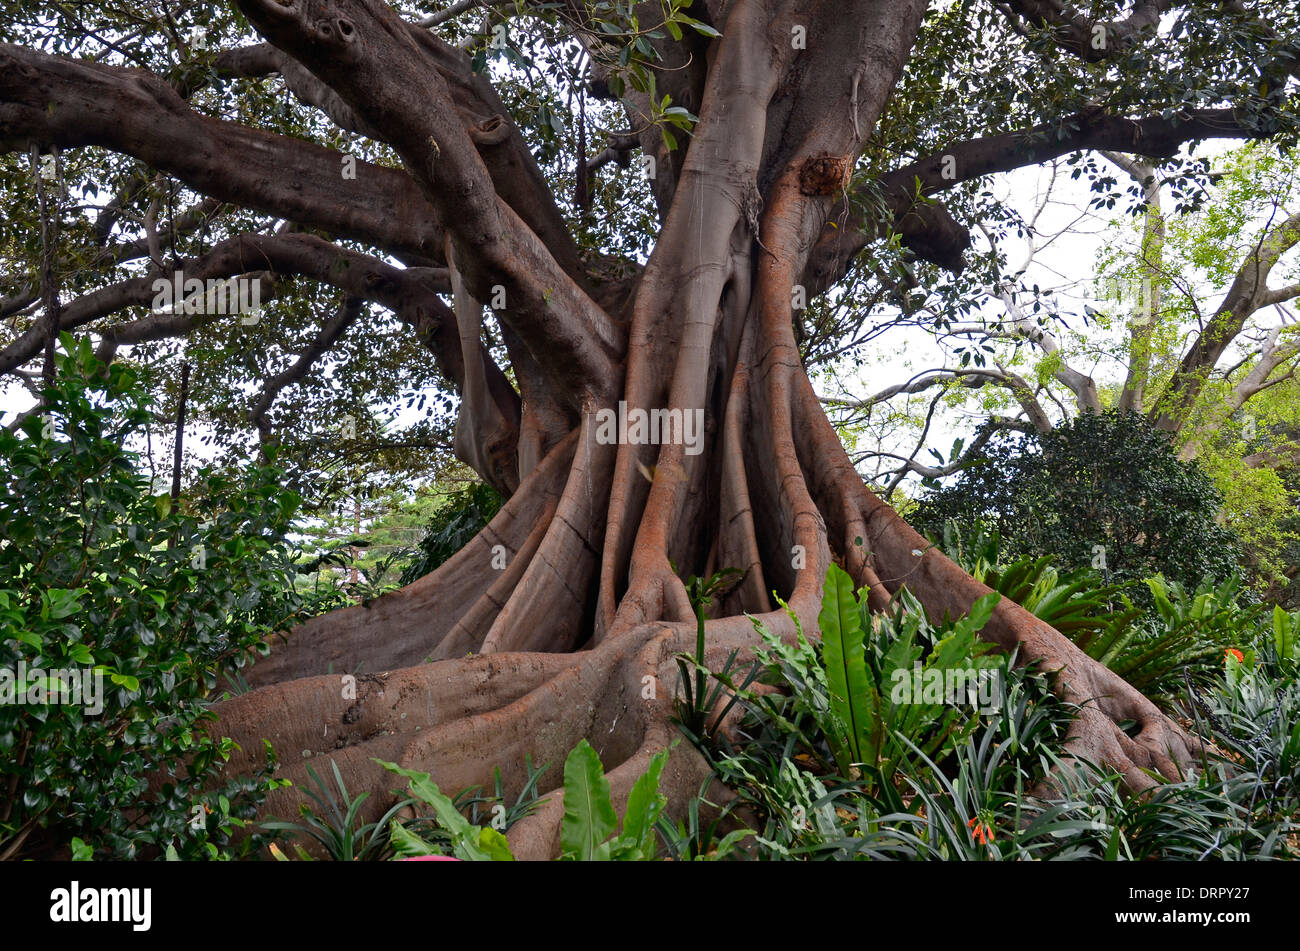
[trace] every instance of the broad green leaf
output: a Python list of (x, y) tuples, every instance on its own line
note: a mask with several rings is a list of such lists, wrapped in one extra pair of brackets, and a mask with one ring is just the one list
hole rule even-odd
[(1275, 604), (1273, 618), (1274, 636), (1275, 646), (1280, 659), (1285, 663), (1295, 656), (1296, 652), (1298, 627), (1300, 629), (1300, 613), (1294, 619), (1278, 605)]
[(647, 771), (637, 779), (630, 792), (622, 825), (622, 837), (636, 843), (645, 857), (652, 857), (654, 852), (654, 827), (667, 800), (658, 792), (661, 775), (669, 753), (665, 750), (657, 753), (652, 757)]
[(375, 760), (387, 769), (410, 780), (411, 793), (433, 808), (439, 823), (451, 836), (454, 854), (465, 861), (491, 861), (494, 857), (480, 846), (481, 839), (479, 827), (475, 826), (458, 811), (452, 800), (443, 794), (431, 780), (428, 773), (402, 768), (393, 763)]
[(482, 827), (479, 831), (479, 848), (494, 861), (514, 861), (514, 857), (509, 847), (507, 838), (499, 831), (490, 827)]
[(561, 828), (561, 857), (583, 861), (593, 861), (598, 847), (613, 835), (616, 827), (616, 817), (610, 798), (609, 784), (595, 750), (584, 738), (567, 757), (564, 770), (564, 815)]
[(399, 820), (393, 818), (390, 822), (390, 840), (396, 853), (400, 857), (427, 855), (438, 855), (442, 854), (438, 849), (404, 827)]

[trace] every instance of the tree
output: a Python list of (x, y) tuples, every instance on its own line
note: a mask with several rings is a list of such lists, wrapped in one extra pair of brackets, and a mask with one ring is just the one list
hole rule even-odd
[[(1053, 162), (1049, 178), (1026, 216), (999, 230), (983, 229), (990, 254), (996, 255), (996, 280), (980, 290), (983, 301), (992, 305), (978, 320), (944, 326), (942, 344), (961, 365), (928, 369), (907, 382), (863, 399), (834, 402), (861, 411), (901, 395), (920, 394), (937, 388), (979, 390), (991, 385), (1006, 391), (986, 415), (1004, 429), (1013, 425), (1045, 432), (1057, 420), (1110, 408), (1146, 414), (1163, 430), (1174, 434), (1181, 459), (1196, 459), (1226, 421), (1265, 393), (1293, 393), (1300, 343), (1288, 304), (1300, 294), (1294, 250), (1300, 243), (1300, 187), (1295, 156), (1270, 155), (1262, 143), (1252, 143), (1200, 167), (1207, 181), (1199, 184), (1184, 156), (1158, 164), (1103, 149), (1099, 154), (1132, 180), (1128, 192), (1133, 206), (1104, 232), (1095, 282), (1078, 273), (1061, 275), (1057, 286), (1039, 285), (1051, 268), (1039, 260), (1046, 249), (1067, 243), (1083, 219), (1096, 216), (1089, 208), (1058, 229), (1044, 223), (1044, 212), (1059, 199), (1066, 164)], [(1102, 174), (1104, 163), (1075, 157), (1072, 179), (1087, 171), (1093, 182), (1093, 206), (1112, 210), (1122, 198), (1114, 175)], [(1002, 249), (1003, 239), (1016, 231), (1026, 244), (1025, 255), (1011, 267)], [(907, 457), (897, 469), (928, 475), (931, 468)], [(1163, 205), (1167, 190), (1175, 194), (1179, 216), (1170, 218)]]
[(1083, 414), (1043, 434), (1017, 434), (1019, 440), (1001, 440), (987, 448), (984, 459), (964, 470), (954, 482), (924, 498), (911, 515), (912, 524), (939, 538), (949, 518), (968, 529), (979, 522), (999, 532), (1008, 557), (1049, 554), (1064, 568), (1098, 568), (1109, 581), (1138, 581), (1159, 573), (1193, 591), (1205, 578), (1221, 583), (1238, 570), (1239, 541), (1216, 522), (1222, 500), (1210, 479), (1194, 464), (1178, 460), (1171, 449), (1169, 435), (1136, 413)]
[[(1287, 518), (1293, 506), (1284, 485), (1296, 451), (1287, 433), (1300, 422), (1300, 388), (1296, 384), (1300, 342), (1289, 302), (1300, 293), (1298, 262), (1300, 191), (1295, 153), (1279, 156), (1263, 143), (1253, 142), (1208, 160), (1209, 183), (1189, 182), (1185, 158), (1159, 163), (1105, 150), (1099, 160), (1072, 159), (1049, 166), (1039, 193), (1015, 228), (983, 228), (990, 251), (998, 253), (997, 279), (982, 290), (986, 305), (977, 318), (945, 328), (938, 341), (948, 360), (867, 398), (830, 400), (847, 421), (870, 419), (873, 431), (900, 420), (911, 452), (864, 453), (858, 461), (876, 460), (875, 478), (890, 492), (912, 474), (930, 486), (987, 456), (986, 442), (997, 433), (1045, 433), (1078, 417), (1110, 410), (1143, 414), (1172, 437), (1171, 449), (1181, 460), (1199, 460), (1225, 497), (1223, 518), (1245, 541), (1246, 564), (1258, 588), (1277, 586), (1287, 570), (1282, 554), (1293, 539)], [(944, 412), (974, 416), (977, 435), (946, 458), (915, 437), (929, 415), (914, 419), (933, 399)], [(1095, 283), (1077, 272), (1060, 272), (1060, 258), (1075, 245), (1097, 239), (1091, 227), (1103, 212), (1123, 207), (1126, 177), (1129, 206), (1102, 230)], [(1090, 208), (1059, 195), (1062, 188), (1086, 169), (1095, 178)], [(1002, 248), (1017, 230), (1026, 251), (1013, 262)], [(1205, 349), (1205, 338), (1220, 334), (1222, 346)], [(1201, 352), (1196, 373), (1189, 372), (1188, 359)], [(1048, 214), (1061, 204), (1072, 209), (1066, 216)]]
[[(376, 758), (431, 773), (443, 789), (485, 783), (499, 765), (509, 786), (522, 784), (522, 753), (556, 763), (584, 736), (600, 753), (617, 804), (669, 740), (676, 653), (696, 643), (688, 579), (737, 568), (742, 580), (714, 602), (704, 635), (711, 664), (759, 642), (746, 611), (781, 637), (796, 634), (773, 591), (814, 631), (827, 565), (838, 560), (879, 609), (905, 585), (933, 617), (964, 615), (986, 590), (930, 546), (861, 481), (811, 387), (795, 336), (802, 309), (854, 273), (871, 272), (905, 299), (910, 273), (931, 265), (961, 272), (973, 222), (993, 211), (976, 199), (979, 178), (1087, 149), (1131, 150), (1167, 158), (1191, 140), (1292, 135), (1297, 15), (1289, 6), (1141, 0), (1102, 19), (1043, 2), (929, 4), (923, 0), (702, 0), (696, 3), (614, 0), (484, 4), (480, 30), (454, 27), (461, 3), (422, 17), (372, 0), (238, 0), (238, 14), (196, 5), (213, 56), (195, 57), (176, 20), (119, 27), (118, 43), (62, 13), (53, 36), (44, 22), (13, 24), (0, 51), (0, 144), (33, 152), (34, 179), (9, 166), (6, 193), (38, 211), (5, 237), (23, 263), (5, 312), (26, 315), (0, 360), (0, 369), (29, 373), (56, 329), (98, 333), (102, 351), (213, 327), (204, 304), (112, 322), (108, 315), (151, 302), (157, 277), (265, 279), (274, 294), (294, 294), (291, 277), (330, 287), (338, 297), (269, 388), (292, 385), (375, 304), (385, 308), (459, 394), (455, 451), (508, 500), (485, 530), (433, 573), (369, 604), (332, 612), (298, 627), (247, 675), (254, 690), (222, 704), (220, 726), (251, 752), (265, 735), (280, 749), (329, 754), (376, 811), (392, 783)], [(1198, 743), (1138, 692), (1013, 603), (1002, 601), (982, 636), (1054, 671), (1061, 696), (1081, 704), (1068, 751), (1115, 767), (1138, 790), (1192, 762)], [(56, 215), (59, 163), (115, 192), (98, 219)], [(557, 795), (510, 833), (517, 857), (555, 853), (563, 805)], [(678, 745), (664, 770), (661, 789), (678, 808), (708, 772), (701, 756)], [(556, 191), (560, 104), (579, 113), (574, 201)], [(627, 164), (644, 182), (649, 216), (617, 206), (597, 217), (586, 209), (636, 194), (624, 183), (592, 185)], [(304, 109), (288, 106), (232, 80), (276, 73)], [(586, 108), (622, 117), (598, 153), (586, 147)], [(321, 117), (374, 144), (368, 162), (345, 153)], [(133, 254), (146, 273), (104, 282), (89, 275)], [(203, 228), (222, 236), (188, 257), (173, 254), (174, 241)], [(94, 244), (106, 225), (134, 216), (128, 237)], [(296, 790), (279, 790), (266, 801), (271, 813), (293, 812)], [(288, 418), (262, 438), (289, 440), (298, 421)], [(339, 671), (365, 669), (350, 698)]]

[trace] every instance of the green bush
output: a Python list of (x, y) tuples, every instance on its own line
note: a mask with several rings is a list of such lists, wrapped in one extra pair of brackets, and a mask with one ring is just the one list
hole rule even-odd
[[(26, 418), (16, 433), (0, 431), (0, 672), (12, 691), (42, 683), (33, 671), (69, 671), (83, 683), (102, 682), (101, 705), (41, 702), (29, 692), (26, 703), (0, 703), (0, 787), (7, 791), (0, 806), (0, 855), (55, 855), (71, 843), (80, 856), (123, 858), (171, 853), (184, 858), (221, 857), (273, 781), (264, 772), (215, 786), (211, 777), (235, 746), (229, 739), (206, 736), (206, 700), (222, 673), (230, 671), (300, 610), (284, 539), (300, 500), (280, 487), (275, 469), (251, 469), (239, 482), (205, 471), (181, 505), (153, 492), (129, 441), (141, 437), (151, 413), (139, 373), (119, 363), (106, 368), (95, 360), (88, 341), (66, 337), (43, 412)], [(257, 836), (244, 840), (238, 851), (257, 846)]]
[[(1098, 568), (1107, 582), (1137, 581), (1159, 574), (1191, 590), (1207, 579), (1217, 584), (1237, 572), (1241, 557), (1239, 540), (1216, 522), (1222, 498), (1210, 479), (1195, 464), (1178, 461), (1166, 433), (1157, 430), (1141, 415), (1111, 413), (1085, 414), (1045, 434), (996, 438), (986, 446), (984, 459), (967, 468), (952, 484), (939, 488), (920, 501), (910, 520), (919, 530), (937, 538), (951, 519), (966, 533), (978, 525), (998, 534), (1008, 558), (1049, 555), (1064, 570)], [(1133, 599), (1145, 609), (1151, 606), (1148, 595), (1135, 590)]]

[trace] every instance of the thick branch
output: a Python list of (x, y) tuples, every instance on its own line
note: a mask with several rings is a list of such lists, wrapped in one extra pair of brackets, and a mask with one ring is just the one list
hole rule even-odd
[[(261, 271), (308, 276), (333, 285), (354, 296), (378, 301), (427, 336), (439, 336), (431, 324), (444, 322), (452, 327), (450, 336), (442, 336), (445, 345), (455, 345), (454, 321), (435, 293), (447, 289), (432, 282), (421, 268), (403, 271), (364, 254), (343, 249), (312, 235), (241, 235), (219, 243), (204, 255), (175, 264), (171, 270), (181, 272), (183, 279), (209, 280)], [(160, 278), (172, 280), (172, 272), (124, 281), (95, 291), (67, 303), (61, 311), (60, 330), (72, 330), (127, 307), (149, 305), (156, 297), (154, 282)], [(0, 373), (10, 372), (32, 358), (41, 348), (39, 329), (33, 327), (0, 352)], [(164, 336), (187, 332), (193, 319), (171, 314), (148, 316), (130, 325), (137, 330), (146, 330), (146, 321), (174, 321)], [(438, 361), (449, 378), (459, 380), (460, 361), (458, 355)], [(109, 328), (103, 335), (131, 342), (120, 331), (124, 328)], [(153, 334), (135, 339), (157, 339)]]
[(1138, 272), (1142, 275), (1140, 299), (1129, 323), (1129, 354), (1127, 374), (1117, 407), (1119, 412), (1141, 411), (1144, 405), (1145, 387), (1151, 360), (1151, 335), (1162, 306), (1162, 275), (1166, 228), (1160, 200), (1160, 183), (1152, 165), (1116, 152), (1102, 151), (1102, 155), (1130, 176), (1143, 191), (1145, 208), (1142, 242)]
[[(881, 177), (872, 187), (877, 188), (894, 214), (897, 228), (917, 254), (951, 269), (958, 269), (962, 254), (969, 245), (969, 234), (939, 205), (920, 200), (966, 181), (1037, 164), (1081, 150), (1114, 150), (1156, 157), (1172, 157), (1185, 142), (1211, 138), (1251, 138), (1260, 134), (1237, 119), (1231, 109), (1198, 109), (1167, 118), (1162, 116), (1134, 119), (1109, 116), (1099, 111), (1068, 116), (1058, 123), (958, 143)], [(852, 220), (845, 226), (842, 206), (822, 231), (805, 274), (805, 283), (813, 294), (834, 284), (846, 271), (851, 260), (876, 237), (877, 229), (871, 222)], [(855, 203), (870, 206), (870, 196), (864, 191), (856, 195)]]
[(147, 73), (45, 55), (17, 46), (0, 44), (0, 150), (10, 151), (36, 143), (66, 148), (93, 145), (134, 156), (152, 167), (170, 173), (197, 191), (233, 203), (425, 260), (439, 261), (443, 237), (420, 190), (404, 172), (356, 162), (356, 179), (344, 180), (344, 155), (306, 142), (199, 116), (165, 82)]
[(1152, 34), (1159, 23), (1161, 15), (1177, 4), (1177, 0), (1137, 0), (1127, 19), (1111, 21), (1090, 17), (1056, 0), (1006, 0), (1005, 4), (993, 4), (1017, 22), (1052, 30), (1055, 41), (1062, 48), (1085, 61), (1094, 62), (1103, 60), (1130, 47), (1146, 34)]
[[(499, 284), (509, 301), (498, 315), (519, 334), (562, 394), (576, 407), (588, 392), (603, 391), (618, 379), (623, 347), (622, 332), (569, 275), (539, 238), (498, 194), (474, 140), (456, 115), (450, 86), (433, 62), (448, 53), (436, 38), (407, 24), (377, 0), (332, 0), (312, 9), (281, 6), (273, 0), (242, 0), (241, 8), (266, 38), (311, 69), (396, 148), (444, 227), (453, 236), (469, 291), (482, 300), (491, 301)], [(498, 117), (480, 128), (478, 137), (489, 139), (503, 120)], [(411, 89), (422, 89), (421, 97), (412, 98)], [(463, 62), (464, 53), (449, 51)]]

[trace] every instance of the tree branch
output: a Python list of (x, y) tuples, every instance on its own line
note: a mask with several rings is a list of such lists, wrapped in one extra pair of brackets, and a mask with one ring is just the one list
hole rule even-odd
[(1250, 317), (1262, 307), (1270, 294), (1266, 280), (1280, 257), (1300, 242), (1300, 213), (1296, 213), (1267, 232), (1246, 257), (1220, 306), (1189, 349), (1150, 414), (1158, 427), (1167, 431), (1177, 431), (1186, 421), (1191, 407), (1202, 391), (1211, 371), (1227, 348), (1242, 331)]
[[(344, 292), (381, 303), (426, 335), (437, 334), (429, 324), (451, 320), (447, 309), (435, 295), (446, 288), (429, 282), (428, 272), (418, 269), (403, 271), (364, 254), (340, 248), (318, 237), (300, 234), (270, 235), (245, 234), (220, 242), (204, 255), (174, 264), (172, 270), (181, 272), (183, 279), (209, 280), (257, 272), (300, 274), (337, 286)], [(61, 312), (59, 329), (70, 331), (130, 306), (148, 306), (155, 298), (154, 282), (159, 279), (172, 280), (172, 273), (146, 275), (102, 288), (66, 303)], [(159, 313), (102, 333), (126, 343), (183, 333), (197, 325), (191, 317)], [(39, 352), (41, 341), (39, 329), (34, 326), (0, 352), (0, 373), (11, 372)], [(451, 379), (459, 376), (450, 369), (459, 365), (459, 359), (440, 364)], [(130, 335), (148, 333), (131, 339)]]
[(1101, 61), (1130, 47), (1146, 34), (1153, 34), (1159, 23), (1161, 15), (1178, 4), (1178, 0), (1137, 0), (1130, 15), (1123, 20), (1111, 21), (1090, 17), (1067, 6), (1058, 0), (1006, 0), (993, 6), (1012, 18), (1016, 26), (1025, 24), (1051, 30), (1055, 41), (1061, 48), (1088, 62)]
[(1117, 406), (1118, 412), (1143, 411), (1145, 398), (1145, 387), (1150, 368), (1151, 356), (1150, 339), (1161, 310), (1163, 293), (1162, 278), (1166, 228), (1161, 205), (1160, 183), (1152, 165), (1116, 152), (1102, 151), (1104, 157), (1129, 175), (1143, 191), (1145, 210), (1139, 268), (1143, 277), (1137, 311), (1129, 321), (1129, 356), (1127, 373)]
[[(1059, 122), (955, 144), (880, 177), (871, 188), (877, 189), (894, 215), (894, 226), (919, 255), (954, 270), (959, 270), (961, 256), (969, 246), (969, 234), (939, 205), (922, 200), (966, 181), (1045, 162), (1081, 150), (1121, 151), (1156, 157), (1172, 157), (1185, 142), (1211, 138), (1254, 138), (1260, 134), (1238, 121), (1231, 109), (1196, 109), (1169, 117), (1157, 116), (1135, 119), (1107, 115), (1098, 110), (1065, 117)], [(820, 235), (804, 277), (811, 296), (834, 284), (843, 276), (853, 258), (877, 237), (877, 226), (848, 214), (848, 204), (841, 203)], [(854, 202), (871, 206), (866, 185), (857, 192)]]
[[(449, 85), (433, 62), (452, 55), (463, 64), (465, 55), (402, 20), (379, 0), (329, 0), (327, 20), (296, 6), (287, 8), (271, 0), (240, 0), (240, 7), (264, 36), (310, 69), (392, 143), (455, 243), (468, 289), (480, 300), (491, 301), (499, 285), (509, 302), (498, 314), (522, 339), (571, 406), (580, 406), (587, 394), (606, 391), (620, 376), (619, 368), (625, 344), (622, 331), (557, 262), (544, 241), (499, 197), (473, 137), (457, 117)], [(478, 128), (481, 136), (495, 130), (504, 120), (497, 117)], [(411, 89), (422, 89), (422, 96), (412, 99)]]
[(0, 43), (0, 152), (26, 148), (30, 143), (55, 144), (63, 148), (95, 145), (134, 157), (159, 170), (167, 172), (203, 194), (427, 262), (440, 260), (443, 236), (420, 189), (401, 171), (356, 162), (356, 180), (343, 180), (344, 155), (307, 142), (198, 115), (165, 82), (147, 73), (51, 56)]
[(258, 399), (248, 411), (248, 422), (256, 427), (263, 443), (271, 439), (270, 425), (266, 415), (276, 398), (282, 390), (305, 377), (317, 359), (331, 348), (359, 317), (364, 309), (364, 300), (349, 296), (344, 301), (334, 316), (323, 324), (319, 333), (306, 347), (296, 361), (283, 371), (267, 381)]

